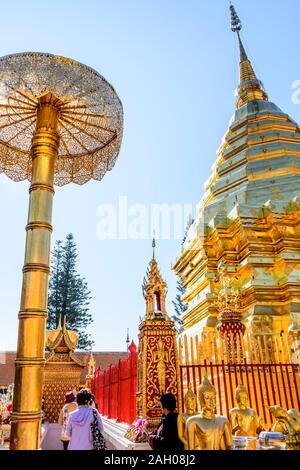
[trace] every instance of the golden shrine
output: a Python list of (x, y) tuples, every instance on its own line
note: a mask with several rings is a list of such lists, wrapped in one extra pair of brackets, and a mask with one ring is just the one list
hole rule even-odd
[(143, 292), (146, 303), (146, 314), (139, 326), (138, 380), (137, 403), (137, 417), (141, 416), (148, 420), (148, 428), (151, 429), (157, 425), (161, 419), (162, 411), (159, 400), (162, 393), (171, 393), (175, 395), (178, 408), (181, 408), (181, 397), (179, 375), (179, 367), (177, 351), (176, 334), (174, 323), (167, 314), (166, 309), (166, 297), (167, 287), (165, 282), (160, 273), (154, 252), (155, 242), (153, 239), (153, 256), (150, 262), (146, 277), (143, 283)]
[(197, 334), (201, 342), (206, 336), (211, 342), (217, 333), (217, 317), (219, 312), (215, 300), (219, 288), (216, 284), (219, 267), (223, 267), (232, 280), (233, 287), (239, 291), (241, 319), (251, 337), (274, 342), (284, 336), (294, 358), (299, 360), (300, 282), (300, 202), (299, 183), (300, 161), (300, 129), (296, 122), (270, 101), (262, 83), (257, 77), (245, 50), (240, 36), (241, 22), (231, 4), (231, 28), (237, 35), (240, 53), (240, 79), (236, 94), (236, 110), (230, 121), (228, 129), (217, 152), (217, 159), (212, 168), (212, 173), (205, 186), (205, 192), (197, 207), (196, 217), (188, 232), (180, 254), (173, 263), (173, 269), (183, 281), (186, 290), (183, 298), (188, 307), (183, 317), (184, 336), (195, 339)]
[(87, 361), (88, 373), (87, 371), (85, 386), (90, 389), (92, 388), (92, 385), (96, 369), (96, 364), (95, 359), (92, 353), (91, 351), (89, 357)]
[(66, 316), (62, 326), (61, 322), (56, 330), (48, 330), (46, 338), (46, 346), (50, 351), (46, 359), (43, 387), (44, 409), (45, 417), (51, 422), (57, 422), (61, 410), (64, 404), (65, 394), (72, 389), (78, 390), (81, 383), (81, 375), (86, 363), (81, 357), (74, 352), (78, 342), (78, 336), (75, 331), (67, 330), (66, 325)]

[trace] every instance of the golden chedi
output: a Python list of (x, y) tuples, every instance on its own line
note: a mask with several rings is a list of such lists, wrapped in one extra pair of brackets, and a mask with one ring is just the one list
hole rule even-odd
[(188, 451), (188, 447), (187, 434), (186, 429), (187, 419), (192, 416), (196, 413), (197, 402), (197, 398), (190, 385), (186, 393), (184, 399), (185, 413), (181, 413), (178, 417), (177, 423), (178, 431), (178, 435), (180, 439), (184, 444), (184, 449)]
[(240, 52), (240, 78), (237, 93), (236, 109), (221, 144), (201, 201), (198, 203), (194, 221), (189, 228), (179, 254), (173, 264), (173, 268), (182, 281), (185, 292), (182, 300), (188, 304), (183, 316), (183, 329), (187, 337), (199, 335), (209, 337), (215, 334), (218, 313), (213, 301), (214, 281), (220, 262), (224, 262), (229, 273), (234, 273), (237, 278), (236, 287), (242, 291), (240, 312), (254, 338), (271, 343), (271, 339), (278, 336), (282, 330), (286, 336), (293, 315), (299, 315), (300, 278), (299, 273), (300, 245), (300, 209), (299, 186), (300, 150), (300, 127), (295, 121), (268, 99), (262, 83), (258, 78), (243, 46), (240, 33), (241, 25), (235, 11), (232, 6), (232, 29), (236, 33)]
[[(255, 410), (249, 407), (249, 397), (247, 389), (244, 385), (240, 384), (236, 389), (235, 394), (236, 402), (238, 406), (230, 410), (230, 417), (232, 428), (232, 433), (237, 436), (251, 436), (255, 437), (264, 429), (262, 421), (259, 418)], [(251, 448), (255, 449), (256, 447), (255, 442), (250, 444)]]
[(232, 446), (232, 434), (230, 422), (228, 421), (227, 417), (221, 416), (215, 414), (216, 402), (216, 389), (208, 380), (205, 371), (202, 383), (199, 388), (198, 392), (198, 396), (201, 408), (201, 413), (188, 418), (186, 425), (187, 429), (188, 447), (189, 450), (230, 450)]

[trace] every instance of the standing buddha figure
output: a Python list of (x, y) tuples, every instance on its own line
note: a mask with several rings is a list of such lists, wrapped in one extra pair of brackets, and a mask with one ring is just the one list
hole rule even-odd
[(166, 364), (168, 361), (168, 356), (167, 351), (164, 350), (164, 346), (163, 341), (159, 338), (157, 345), (157, 349), (154, 353), (154, 360), (157, 364), (157, 370), (159, 386), (159, 390), (161, 394), (165, 393), (166, 371)]
[(235, 396), (237, 405), (238, 406), (230, 410), (230, 418), (232, 426), (232, 432), (237, 436), (251, 436), (256, 437), (258, 433), (263, 430), (263, 425), (258, 416), (257, 415), (255, 410), (249, 407), (249, 397), (247, 389), (243, 384), (239, 384), (235, 392)]
[(187, 419), (192, 416), (196, 414), (197, 399), (196, 395), (193, 391), (190, 384), (187, 392), (184, 397), (185, 413), (180, 414), (177, 419), (178, 435), (180, 439), (184, 444), (184, 449), (188, 451), (187, 431), (186, 427)]
[(230, 450), (232, 445), (232, 436), (230, 423), (226, 417), (217, 415), (215, 414), (216, 402), (216, 388), (209, 382), (205, 371), (202, 383), (198, 390), (198, 396), (201, 408), (200, 414), (189, 417), (186, 424), (187, 429), (188, 447), (189, 450)]

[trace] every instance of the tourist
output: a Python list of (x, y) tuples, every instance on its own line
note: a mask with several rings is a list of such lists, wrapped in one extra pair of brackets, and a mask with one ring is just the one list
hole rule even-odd
[(182, 441), (179, 439), (178, 435), (177, 422), (178, 414), (179, 413), (175, 412), (176, 406), (176, 400), (175, 396), (171, 393), (166, 393), (161, 396), (160, 401), (163, 414), (162, 419), (159, 425), (155, 431), (149, 436), (149, 443), (152, 449), (156, 451), (168, 451), (172, 450), (181, 451), (184, 449)]
[(104, 431), (101, 417), (97, 410), (91, 407), (90, 404), (92, 400), (92, 395), (87, 389), (83, 389), (78, 392), (76, 399), (78, 406), (77, 410), (70, 414), (66, 433), (70, 440), (68, 450), (94, 450), (94, 440), (92, 432), (92, 425), (94, 421), (94, 413), (97, 419), (97, 424), (99, 432), (103, 435), (103, 431)]
[(69, 438), (66, 433), (67, 425), (70, 413), (71, 413), (77, 409), (76, 397), (75, 392), (71, 391), (66, 393), (65, 398), (65, 403), (60, 413), (58, 424), (62, 425), (61, 435), (61, 439), (63, 446), (63, 448), (66, 452), (67, 448), (68, 450)]
[(98, 411), (98, 405), (96, 401), (95, 397), (92, 393), (91, 396), (92, 397), (90, 402), (89, 405), (93, 408), (97, 409)]

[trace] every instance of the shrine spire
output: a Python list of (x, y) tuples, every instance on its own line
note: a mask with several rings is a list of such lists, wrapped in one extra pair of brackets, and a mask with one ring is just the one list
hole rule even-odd
[(251, 63), (248, 57), (243, 44), (240, 34), (242, 28), (242, 24), (235, 10), (234, 6), (230, 3), (231, 25), (231, 30), (237, 34), (240, 54), (239, 76), (240, 74), (239, 85), (237, 91), (237, 106), (238, 108), (250, 101), (257, 100), (268, 100), (268, 97), (264, 89), (263, 83), (258, 79)]

